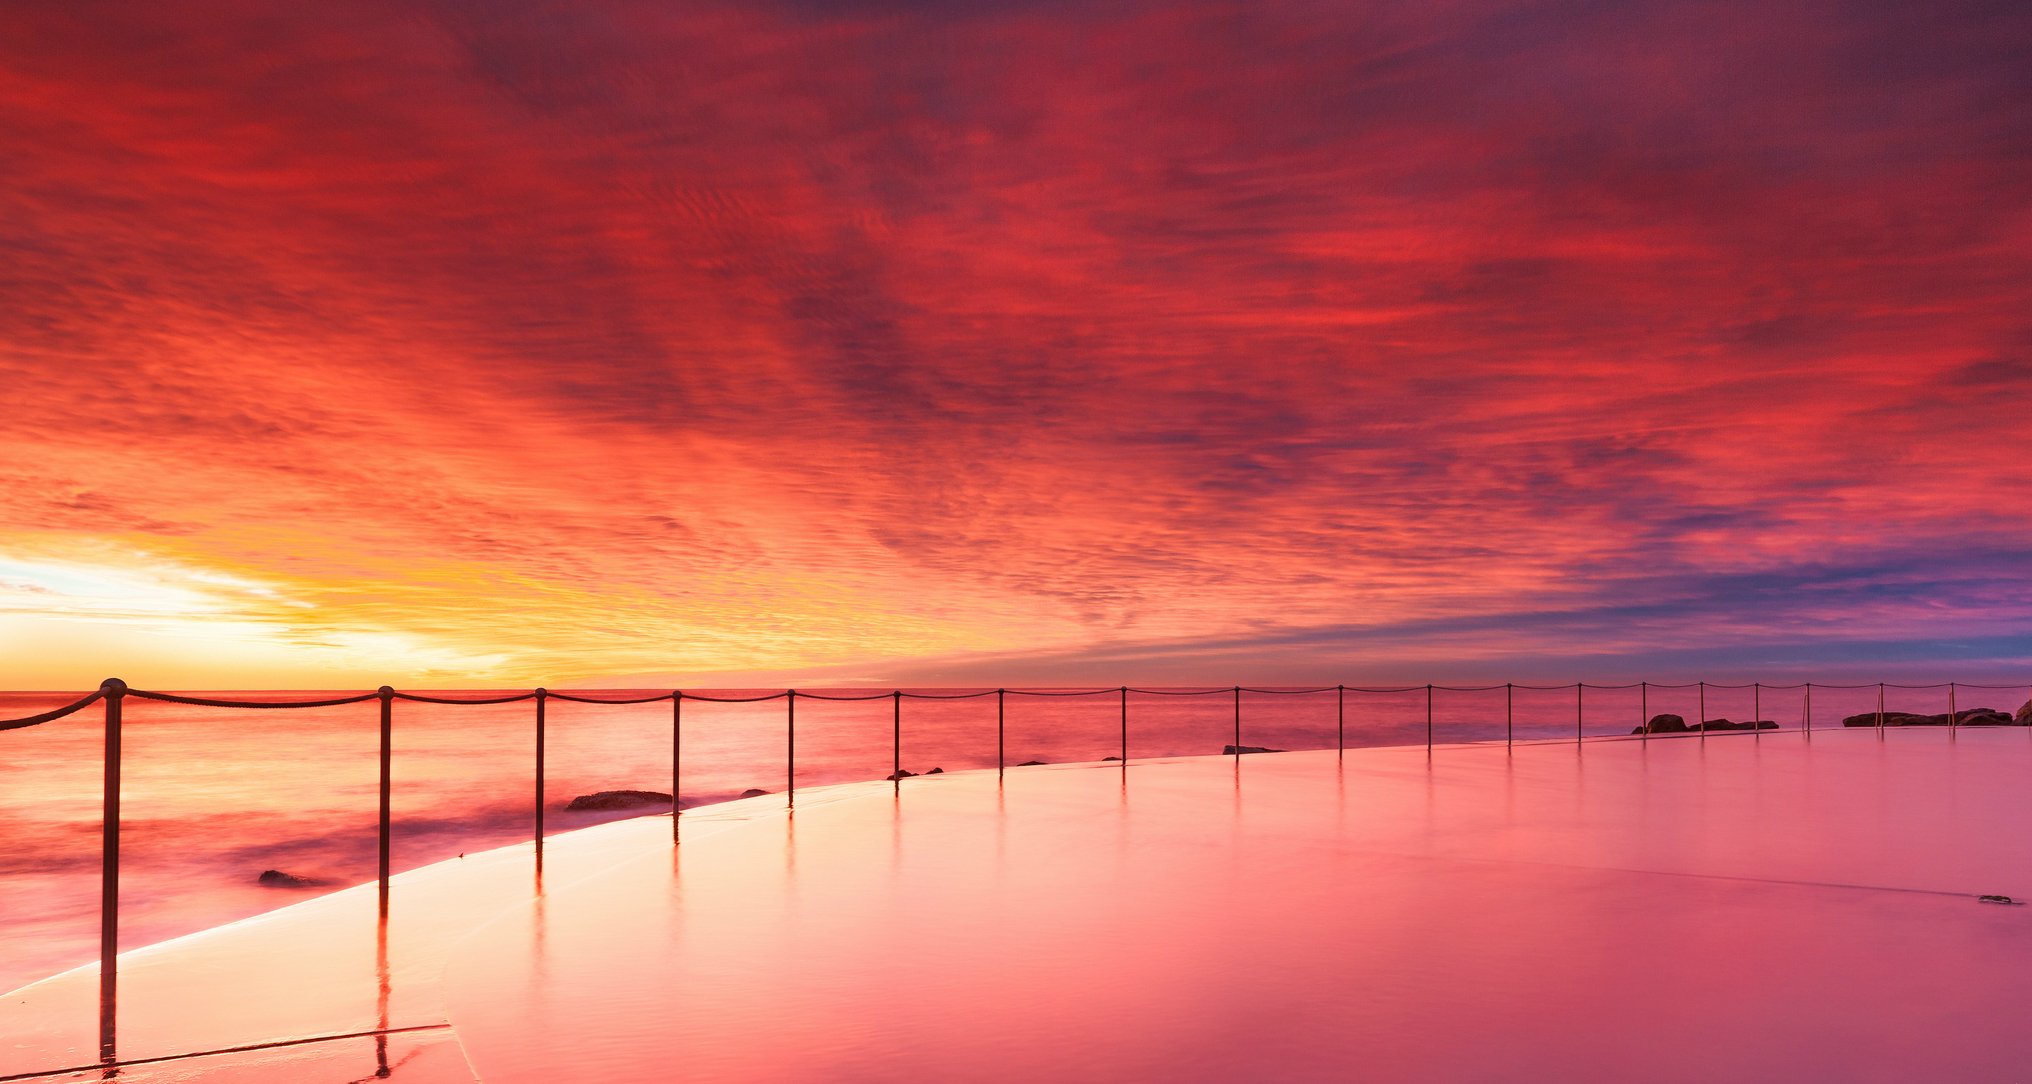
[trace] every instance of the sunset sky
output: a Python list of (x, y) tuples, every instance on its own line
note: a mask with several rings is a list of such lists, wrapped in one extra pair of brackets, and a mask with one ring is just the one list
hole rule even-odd
[(156, 687), (851, 682), (939, 684), (1876, 676), (2032, 679), (2032, 8), (2012, 3), (869, 3), (7, 3), (0, 43), (0, 688), (81, 688), (109, 675)]

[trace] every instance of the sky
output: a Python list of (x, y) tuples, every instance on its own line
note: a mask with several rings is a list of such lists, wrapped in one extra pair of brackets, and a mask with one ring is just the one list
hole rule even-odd
[(2032, 681), (2032, 9), (2014, 3), (913, 3), (6, 2), (0, 75), (0, 688), (86, 688), (109, 676), (167, 688), (848, 683), (942, 685), (1859, 677)]

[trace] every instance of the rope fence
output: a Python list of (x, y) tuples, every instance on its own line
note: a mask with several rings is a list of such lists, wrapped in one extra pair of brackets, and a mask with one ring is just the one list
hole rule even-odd
[[(745, 695), (721, 695), (677, 689), (636, 694), (601, 695), (544, 689), (488, 695), (451, 695), (399, 691), (386, 685), (370, 692), (306, 699), (196, 696), (133, 688), (110, 678), (97, 689), (59, 707), (20, 718), (0, 720), (0, 733), (57, 722), (100, 704), (103, 708), (104, 770), (101, 854), (100, 1039), (102, 1065), (115, 1066), (123, 708), (127, 698), (221, 709), (280, 710), (325, 708), (379, 702), (378, 900), (380, 917), (385, 923), (390, 905), (394, 704), (399, 702), (444, 706), (480, 706), (533, 702), (533, 841), (539, 885), (543, 863), (548, 700), (614, 706), (670, 702), (672, 842), (679, 842), (685, 703), (754, 704), (783, 700), (786, 806), (794, 811), (797, 786), (797, 701), (844, 702), (891, 701), (892, 781), (911, 776), (901, 765), (905, 700), (953, 701), (995, 698), (997, 777), (1007, 770), (1006, 709), (1008, 697), (1056, 698), (1113, 697), (1119, 705), (1118, 757), (1126, 771), (1130, 756), (1130, 695), (1158, 697), (1230, 697), (1232, 708), (1230, 755), (1259, 751), (1243, 745), (1244, 695), (1276, 697), (1335, 695), (1335, 748), (1346, 750), (1348, 696), (1422, 694), (1425, 745), (1429, 757), (1435, 745), (1435, 705), (1438, 694), (1504, 694), (1504, 745), (1515, 744), (1517, 693), (1571, 693), (1576, 746), (1586, 743), (1587, 692), (1638, 692), (1638, 727), (1629, 733), (1648, 741), (1660, 716), (1651, 715), (1652, 691), (1696, 692), (1697, 724), (1657, 732), (1679, 735), (1696, 731), (1703, 742), (1711, 729), (1763, 734), (1767, 721), (1761, 719), (1765, 693), (1802, 693), (1800, 721), (1807, 740), (1814, 734), (1813, 693), (1874, 691), (1876, 735), (1915, 716), (1886, 710), (1888, 692), (1946, 692), (1945, 726), (1951, 736), (1965, 724), (1957, 705), (1963, 691), (2032, 691), (2029, 686), (1952, 682), (1920, 684), (1896, 683), (1603, 683), (1534, 684), (1266, 687), (1247, 686), (1203, 687), (985, 688), (960, 691), (804, 691), (789, 689)], [(1708, 691), (1751, 692), (1752, 718), (1746, 725), (1707, 718)]]

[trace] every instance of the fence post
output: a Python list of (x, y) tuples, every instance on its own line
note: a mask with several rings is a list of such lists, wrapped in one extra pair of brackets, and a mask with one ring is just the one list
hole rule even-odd
[(787, 712), (786, 721), (786, 765), (787, 787), (786, 798), (787, 808), (794, 810), (795, 782), (795, 713), (796, 691), (790, 688), (786, 693)]
[(120, 855), (122, 744), (122, 715), (127, 686), (121, 679), (109, 678), (100, 685), (104, 696), (104, 772), (102, 806), (102, 887), (100, 937), (100, 1056), (102, 1064), (112, 1065), (117, 1059), (116, 1048)]
[(1005, 771), (1006, 763), (1005, 740), (1005, 701), (1006, 689), (998, 688), (996, 692), (997, 698), (997, 761), (998, 781), (1002, 779)]
[(1705, 713), (1705, 681), (1700, 681), (1698, 688), (1697, 713), (1699, 717), (1697, 721), (1700, 734), (1700, 741), (1704, 744), (1707, 731)]
[(536, 859), (540, 867), (543, 855), (546, 740), (545, 742), (547, 690), (539, 687), (535, 690), (536, 712), (535, 735), (534, 840)]
[(892, 778), (898, 788), (900, 788), (900, 711), (901, 691), (896, 689), (892, 694), (892, 757), (893, 765)]
[(1240, 686), (1235, 686), (1233, 692), (1234, 717), (1233, 721), (1234, 729), (1233, 738), (1235, 755), (1239, 757), (1241, 750), (1241, 713)]
[(1648, 711), (1648, 681), (1640, 682), (1640, 741), (1648, 743), (1650, 717)]
[(1957, 699), (1957, 683), (1949, 682), (1949, 727), (1951, 741), (1957, 739), (1958, 722)]
[(683, 774), (679, 771), (685, 762), (685, 689), (671, 689), (671, 842), (677, 842), (677, 821), (683, 812), (679, 804), (679, 780)]
[(1337, 685), (1337, 751), (1344, 753), (1345, 747), (1345, 713), (1344, 709), (1345, 691), (1345, 685)]
[(1813, 730), (1813, 723), (1811, 693), (1813, 685), (1809, 680), (1805, 686), (1805, 718), (1806, 734), (1809, 741)]
[(1583, 740), (1584, 699), (1584, 682), (1576, 682), (1576, 741), (1577, 747), (1581, 745)]
[(1879, 696), (1876, 717), (1876, 732), (1878, 740), (1882, 741), (1885, 721), (1884, 717), (1885, 711), (1885, 685), (1881, 681), (1878, 685)]
[(379, 702), (379, 807), (378, 830), (378, 913), (384, 921), (389, 913), (391, 863), (392, 747), (392, 716), (393, 688), (383, 685), (377, 691)]
[(1761, 682), (1753, 682), (1753, 698), (1752, 727), (1753, 736), (1756, 740), (1761, 741)]
[(1426, 696), (1426, 742), (1428, 757), (1432, 755), (1433, 747), (1433, 686), (1428, 683), (1425, 688)]
[(1125, 768), (1128, 761), (1128, 732), (1127, 687), (1123, 686), (1120, 690), (1121, 733), (1120, 738), (1120, 759)]
[(1506, 751), (1514, 749), (1514, 683), (1506, 683), (1505, 687), (1506, 695)]

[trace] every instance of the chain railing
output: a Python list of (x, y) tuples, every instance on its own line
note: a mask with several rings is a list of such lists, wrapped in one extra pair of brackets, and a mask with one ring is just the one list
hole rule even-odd
[(390, 905), (394, 704), (399, 701), (446, 706), (471, 706), (534, 702), (532, 836), (537, 874), (541, 877), (544, 850), (547, 704), (552, 700), (605, 706), (671, 703), (672, 844), (680, 840), (684, 703), (785, 703), (784, 763), (787, 807), (794, 810), (797, 786), (797, 704), (800, 699), (838, 702), (891, 700), (893, 781), (902, 780), (903, 700), (996, 699), (996, 770), (999, 778), (1007, 769), (1006, 722), (1008, 697), (1117, 697), (1119, 705), (1119, 758), (1125, 771), (1131, 758), (1129, 696), (1232, 697), (1231, 756), (1244, 755), (1243, 695), (1300, 696), (1335, 693), (1335, 749), (1345, 751), (1347, 694), (1423, 694), (1425, 747), (1429, 756), (1435, 746), (1434, 709), (1436, 693), (1504, 693), (1504, 745), (1515, 744), (1515, 693), (1574, 691), (1574, 743), (1585, 744), (1586, 691), (1639, 691), (1639, 726), (1631, 733), (1644, 741), (1652, 738), (1651, 690), (1695, 690), (1699, 724), (1685, 728), (1704, 742), (1713, 726), (1705, 715), (1708, 690), (1751, 691), (1753, 707), (1750, 734), (1758, 735), (1764, 692), (1803, 691), (1803, 730), (1810, 741), (1813, 730), (1813, 690), (1876, 690), (1875, 730), (1880, 741), (1891, 713), (1885, 709), (1887, 691), (1947, 691), (1949, 735), (1962, 725), (1957, 703), (1961, 690), (2028, 691), (2027, 685), (1864, 683), (1622, 683), (1370, 686), (1150, 688), (1126, 686), (1063, 689), (1003, 688), (941, 693), (901, 690), (860, 693), (821, 693), (788, 689), (744, 697), (675, 690), (635, 696), (601, 696), (537, 689), (497, 695), (448, 696), (403, 692), (385, 685), (372, 692), (310, 700), (200, 697), (131, 688), (120, 679), (108, 679), (96, 690), (64, 706), (30, 716), (0, 721), (0, 733), (52, 723), (102, 704), (104, 725), (100, 913), (100, 1053), (102, 1065), (117, 1065), (115, 1039), (119, 943), (122, 734), (124, 702), (129, 698), (222, 709), (310, 709), (379, 702), (378, 850), (377, 860), (378, 913), (385, 927)]

